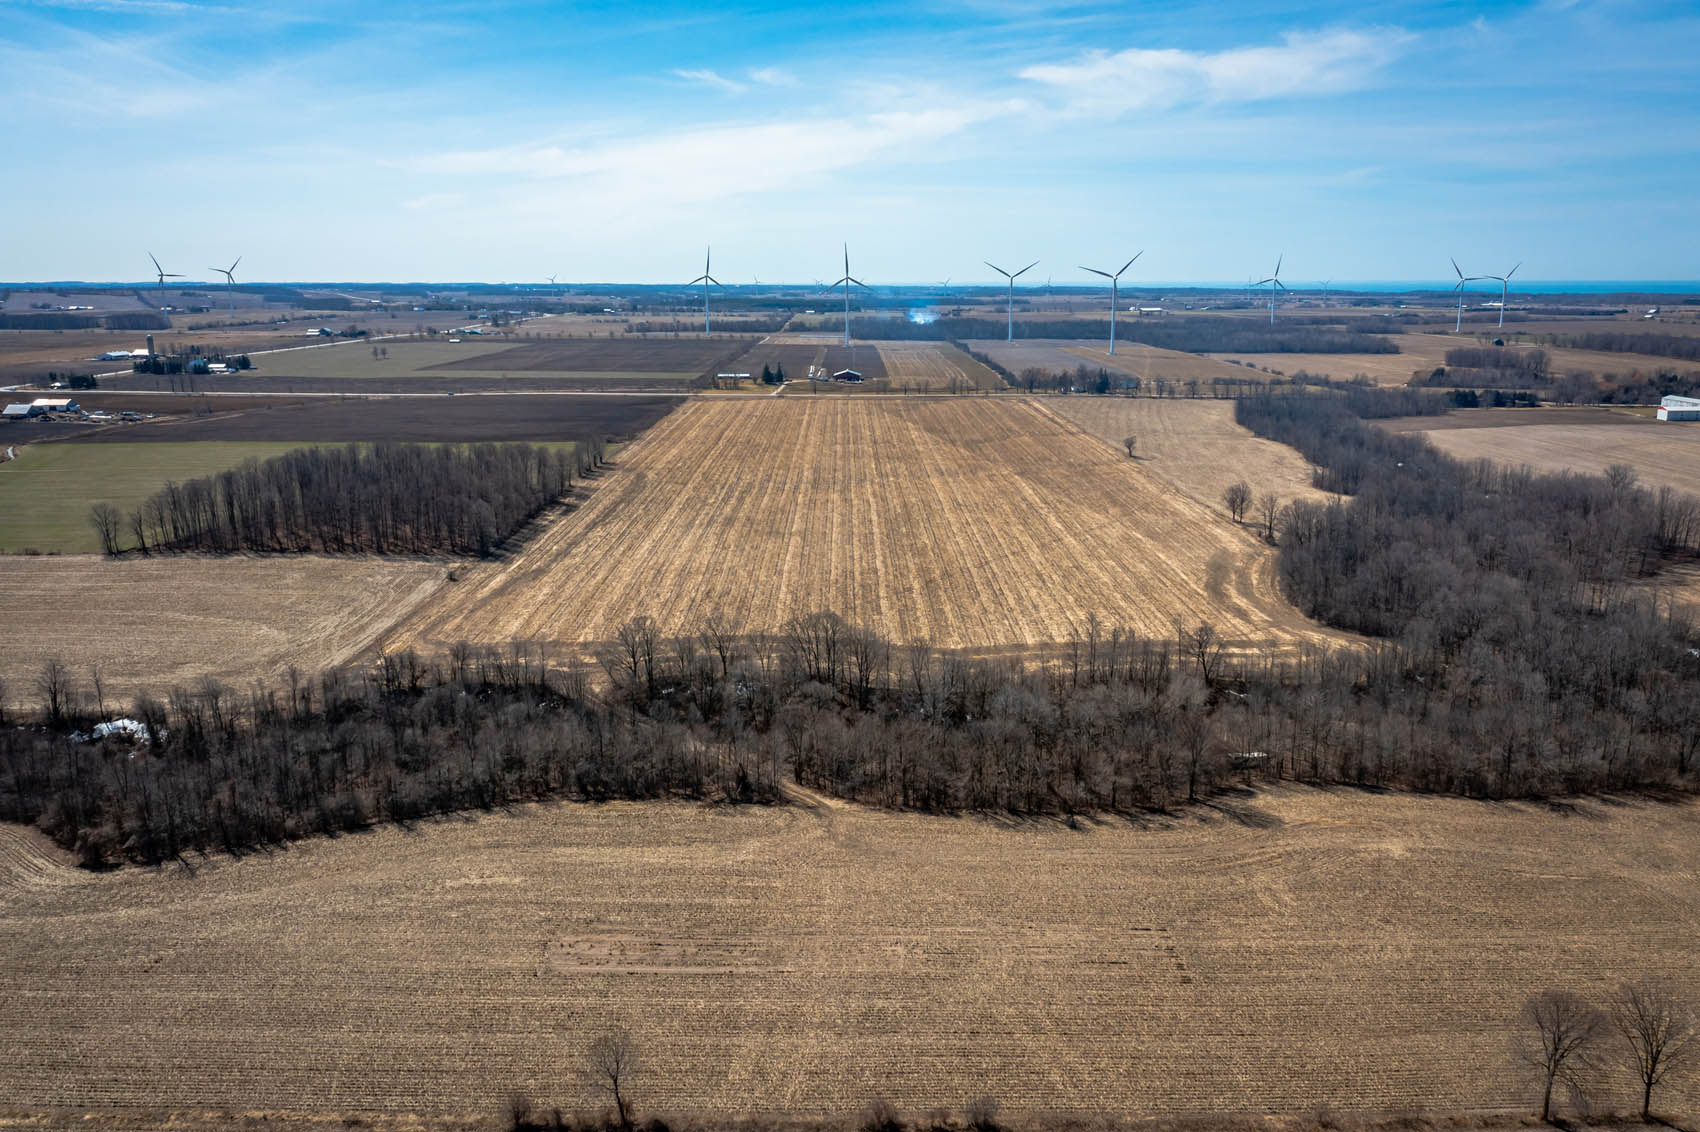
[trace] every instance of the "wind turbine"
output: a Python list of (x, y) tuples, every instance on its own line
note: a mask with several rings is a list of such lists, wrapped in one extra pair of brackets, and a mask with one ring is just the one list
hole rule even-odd
[(1037, 265), (1038, 261), (1034, 261), (1025, 267), (1013, 273), (1008, 272), (989, 261), (983, 261), (995, 271), (1006, 276), (1008, 283), (1008, 301), (1007, 305), (1008, 321), (1007, 340), (1013, 342), (1013, 295), (1014, 279)]
[(158, 287), (163, 288), (165, 278), (183, 278), (183, 275), (172, 273), (165, 273), (156, 258), (149, 252), (150, 259), (154, 264), (158, 278)]
[(693, 286), (700, 282), (704, 287), (704, 295), (705, 337), (709, 336), (711, 332), (710, 322), (709, 291), (710, 285), (717, 286), (722, 286), (718, 280), (714, 279), (710, 273), (710, 267), (711, 247), (705, 250), (705, 270), (702, 275), (690, 281), (689, 286)]
[(1322, 284), (1322, 305), (1327, 307), (1329, 286), (1331, 285), (1331, 280), (1325, 280)]
[(1257, 286), (1270, 284), (1270, 296), (1269, 300), (1270, 320), (1271, 325), (1275, 325), (1275, 312), (1277, 296), (1277, 291), (1283, 291), (1288, 290), (1279, 278), (1279, 272), (1285, 253), (1279, 256), (1274, 273), (1270, 277), (1257, 282)]
[(214, 267), (209, 268), (209, 270), (225, 275), (227, 280), (227, 296), (229, 300), (229, 309), (234, 312), (233, 289), (234, 278), (233, 274), (242, 257), (240, 255), (229, 269)]
[(547, 277), (551, 287), (555, 286), (558, 275), (554, 274)]
[(1453, 288), (1458, 294), (1457, 318), (1455, 324), (1455, 333), (1461, 332), (1462, 314), (1464, 303), (1464, 285), (1470, 281), (1475, 281), (1485, 277), (1464, 277), (1454, 258), (1450, 260), (1459, 279)]
[(844, 276), (830, 286), (836, 287), (842, 285), (844, 289), (844, 346), (849, 347), (851, 343), (849, 310), (850, 288), (852, 284), (869, 290), (865, 284), (851, 276), (848, 263), (847, 243), (844, 247)]
[(1113, 274), (1101, 270), (1083, 266), (1079, 269), (1111, 279), (1112, 289), (1112, 301), (1110, 311), (1110, 338), (1109, 353), (1114, 356), (1116, 348), (1116, 340), (1115, 323), (1117, 308), (1119, 304), (1119, 277), (1143, 254), (1143, 249)]
[(1508, 293), (1508, 286), (1509, 280), (1521, 266), (1520, 262), (1503, 276), (1487, 275), (1480, 278), (1499, 280), (1502, 284), (1502, 297), (1500, 305), (1499, 321), (1498, 326), (1503, 329), (1504, 316)]

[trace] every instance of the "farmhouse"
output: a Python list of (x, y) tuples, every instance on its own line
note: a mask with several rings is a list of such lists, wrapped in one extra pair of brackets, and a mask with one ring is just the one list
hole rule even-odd
[(5, 406), (4, 410), (0, 410), (0, 419), (11, 420), (21, 420), (39, 415), (40, 410), (32, 404), (18, 403), (13, 403)]
[(863, 381), (863, 377), (862, 373), (854, 369), (847, 368), (831, 373), (832, 380), (842, 382), (859, 383)]
[(1659, 420), (1700, 420), (1700, 399), (1670, 395), (1662, 398), (1656, 415)]
[(33, 401), (32, 405), (39, 412), (77, 412), (80, 406), (74, 399), (66, 398), (38, 398)]

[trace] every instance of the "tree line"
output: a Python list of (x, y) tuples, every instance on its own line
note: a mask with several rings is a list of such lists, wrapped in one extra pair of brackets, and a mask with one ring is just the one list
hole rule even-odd
[(298, 449), (263, 461), (251, 460), (219, 474), (166, 485), (126, 516), (104, 502), (91, 509), (90, 519), (106, 554), (202, 552), (437, 554), (490, 554), (519, 528), (565, 495), (573, 481), (601, 463), (605, 452), (599, 437), (576, 442), (570, 451), (529, 444), (424, 445), (387, 443)]
[(1579, 349), (1661, 356), (1690, 361), (1700, 361), (1700, 336), (1622, 331), (1594, 330), (1571, 334), (1552, 334), (1540, 336), (1551, 345)]
[[(1121, 319), (1116, 326), (1117, 340), (1192, 353), (1324, 353), (1395, 354), (1401, 351), (1389, 335), (1403, 329), (1395, 322), (1379, 320), (1372, 324), (1373, 333), (1360, 328), (1343, 329), (1337, 323), (1318, 325), (1289, 319), (1273, 326), (1259, 319), (1220, 317), (1169, 318), (1159, 317)], [(929, 323), (873, 317), (851, 318), (851, 334), (864, 339), (942, 340), (946, 341), (1004, 339), (1008, 330), (1006, 319), (950, 314)], [(1016, 337), (1078, 340), (1082, 334), (1080, 321), (1032, 316), (1015, 320)]]

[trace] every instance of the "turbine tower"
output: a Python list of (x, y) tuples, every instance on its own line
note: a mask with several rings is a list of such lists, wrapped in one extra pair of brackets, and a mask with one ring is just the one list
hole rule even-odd
[(1271, 326), (1275, 325), (1275, 313), (1278, 290), (1283, 291), (1288, 290), (1279, 278), (1279, 273), (1284, 257), (1284, 253), (1278, 257), (1277, 264), (1273, 274), (1264, 280), (1258, 281), (1257, 286), (1270, 285), (1269, 309)]
[(1455, 333), (1461, 332), (1462, 314), (1464, 303), (1464, 285), (1470, 281), (1475, 281), (1484, 277), (1464, 277), (1454, 257), (1451, 262), (1459, 281), (1452, 288), (1458, 293), (1457, 317), (1455, 323)]
[(711, 330), (710, 320), (709, 291), (710, 285), (717, 286), (722, 286), (718, 280), (714, 279), (710, 273), (711, 246), (705, 250), (705, 270), (702, 275), (690, 281), (689, 287), (701, 283), (704, 289), (704, 297), (705, 337), (710, 336)]
[(180, 274), (164, 272), (157, 259), (149, 252), (150, 259), (154, 264), (158, 278), (157, 283), (158, 287), (162, 289), (166, 278), (184, 278)]
[(1112, 288), (1112, 301), (1110, 309), (1110, 335), (1109, 354), (1113, 356), (1116, 350), (1116, 337), (1115, 324), (1117, 309), (1119, 305), (1119, 277), (1143, 254), (1143, 249), (1113, 274), (1101, 270), (1083, 266), (1079, 269), (1111, 279)]
[(1025, 267), (1013, 273), (1008, 272), (989, 261), (983, 261), (988, 266), (999, 273), (1004, 275), (1008, 281), (1008, 298), (1007, 305), (1008, 319), (1007, 340), (1013, 342), (1013, 295), (1014, 279), (1037, 265), (1038, 261), (1034, 261)]
[(1483, 276), (1484, 279), (1493, 279), (1502, 282), (1502, 296), (1500, 306), (1498, 327), (1503, 328), (1505, 310), (1507, 301), (1509, 280), (1521, 266), (1520, 262), (1503, 276), (1489, 275)]
[(227, 280), (227, 295), (229, 302), (229, 309), (233, 314), (234, 310), (233, 288), (234, 278), (233, 274), (242, 257), (240, 256), (228, 269), (224, 268), (212, 267), (208, 270), (225, 275)]
[(847, 243), (844, 247), (844, 276), (830, 286), (836, 287), (842, 285), (844, 289), (844, 347), (849, 347), (851, 343), (849, 306), (850, 300), (850, 286), (853, 284), (864, 289), (869, 289), (865, 284), (851, 276), (848, 263)]

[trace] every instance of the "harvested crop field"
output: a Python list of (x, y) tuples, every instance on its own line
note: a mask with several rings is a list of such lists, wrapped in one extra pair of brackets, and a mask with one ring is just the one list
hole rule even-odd
[(173, 686), (212, 677), (245, 690), (253, 680), (276, 681), (290, 664), (308, 672), (350, 660), (384, 630), (433, 594), (444, 582), (444, 564), (391, 559), (346, 559), (321, 557), (213, 558), (185, 557), (114, 561), (91, 555), (55, 557), (0, 557), (0, 590), (11, 607), (32, 612), (9, 619), (0, 664), (6, 701), (33, 701), (35, 679), (46, 660), (60, 658), (85, 689), (94, 666), (100, 666), (108, 704), (122, 704), (141, 690), (157, 695)]
[[(1419, 430), (1443, 452), (1463, 460), (1485, 458), (1510, 466), (1527, 465), (1543, 472), (1574, 471), (1599, 475), (1615, 463), (1634, 466), (1643, 485), (1700, 494), (1700, 424), (1689, 422), (1662, 422), (1621, 414), (1611, 423), (1532, 423), (1492, 427), (1435, 428)], [(1431, 418), (1442, 423), (1449, 418)]]
[[(300, 844), (271, 854), (101, 875), (75, 871), (34, 832), (0, 826), (0, 1097), (16, 1108), (215, 1108), (324, 1114), (461, 1112), (487, 1118), (515, 1088), (567, 1110), (601, 1107), (578, 1068), (588, 1040), (612, 1023), (632, 1028), (644, 1058), (632, 1087), (641, 1112), (850, 1114), (875, 1095), (915, 1113), (989, 1092), (1014, 1112), (1120, 1113), (1525, 1110), (1538, 1098), (1508, 1049), (1524, 997), (1555, 984), (1599, 1000), (1621, 979), (1660, 975), (1697, 994), (1692, 935), (1700, 914), (1700, 807), (1621, 799), (1566, 808), (1284, 788), (1145, 822), (1028, 823), (885, 813), (837, 804), (739, 810), (680, 804), (552, 805)], [(1673, 1076), (1654, 1103), (1675, 1120), (1700, 1108), (1700, 1075)], [(1619, 1072), (1593, 1098), (1618, 1112), (1633, 1105)]]
[(954, 346), (940, 343), (914, 342), (880, 342), (877, 347), (891, 385), (896, 388), (938, 392), (974, 389), (1001, 389), (1005, 383), (994, 371), (970, 357)]
[(750, 344), (750, 338), (673, 338), (625, 337), (619, 338), (545, 339), (490, 352), (482, 352), (434, 365), (432, 370), (529, 371), (587, 374), (602, 372), (670, 373), (694, 378), (726, 358), (736, 355)]
[(1276, 591), (1270, 549), (1092, 436), (1021, 399), (759, 398), (692, 402), (629, 447), (579, 510), (557, 519), (511, 561), (482, 567), (390, 638), (388, 647), (444, 648), (459, 640), (494, 644), (522, 638), (569, 644), (607, 641), (630, 617), (651, 615), (665, 633), (695, 632), (704, 616), (717, 612), (748, 631), (774, 630), (791, 616), (828, 608), (899, 643), (923, 639), (946, 648), (995, 649), (1063, 642), (1082, 631), (1090, 613), (1150, 636), (1170, 636), (1175, 618), (1208, 621), (1239, 645), (1341, 639), (1303, 620)]
[(1200, 503), (1227, 514), (1221, 498), (1227, 487), (1243, 479), (1258, 496), (1270, 491), (1282, 501), (1333, 499), (1311, 485), (1311, 465), (1291, 447), (1258, 437), (1236, 422), (1233, 402), (1206, 400), (1067, 396), (1043, 399), (1043, 407), (1121, 451), (1124, 437), (1136, 437), (1135, 452), (1142, 466)]
[[(314, 399), (207, 416), (178, 417), (120, 429), (98, 430), (77, 438), (76, 443), (185, 441), (398, 442), (560, 441), (596, 434), (621, 440), (638, 434), (683, 402), (680, 398), (663, 396), (494, 395), (440, 397)], [(202, 399), (216, 405), (223, 399)]]
[(1259, 375), (1221, 360), (1129, 342), (1117, 342), (1117, 354), (1112, 357), (1107, 351), (1107, 341), (1052, 339), (1018, 339), (1013, 342), (998, 340), (978, 340), (967, 343), (975, 351), (990, 357), (1018, 378), (1029, 367), (1055, 372), (1073, 371), (1082, 365), (1148, 381), (1160, 378), (1172, 381), (1198, 380), (1205, 383), (1214, 378), (1242, 381), (1259, 379)]

